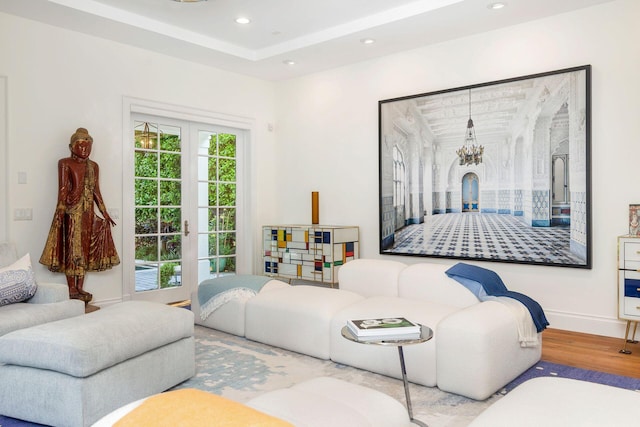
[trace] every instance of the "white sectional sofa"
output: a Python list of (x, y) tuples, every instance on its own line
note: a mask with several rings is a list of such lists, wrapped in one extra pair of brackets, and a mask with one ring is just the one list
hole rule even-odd
[[(261, 342), (401, 379), (397, 349), (393, 347), (363, 345), (349, 341), (341, 336), (341, 330), (349, 318), (405, 317), (432, 328), (435, 336), (426, 343), (408, 346), (404, 349), (408, 379), (415, 383), (430, 386), (478, 400), (485, 400), (538, 361), (541, 355), (541, 345), (523, 347), (520, 342), (519, 321), (510, 307), (497, 301), (480, 302), (472, 292), (444, 273), (451, 266), (429, 263), (407, 264), (390, 260), (358, 259), (343, 265), (339, 271), (339, 290), (309, 286), (269, 286), (244, 302), (244, 332), (237, 327), (237, 316), (218, 316), (215, 321), (203, 319), (195, 306), (196, 323), (237, 334)], [(196, 292), (191, 300), (198, 300)]]

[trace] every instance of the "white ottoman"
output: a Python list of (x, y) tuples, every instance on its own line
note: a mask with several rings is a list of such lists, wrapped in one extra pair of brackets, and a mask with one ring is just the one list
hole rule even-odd
[(298, 427), (406, 427), (411, 426), (406, 408), (399, 402), (391, 397), (373, 389), (328, 377), (318, 377), (287, 388), (266, 393), (247, 402), (248, 406), (291, 423)]
[(62, 427), (81, 427), (90, 425), (104, 415), (128, 402), (166, 390), (195, 374), (195, 347), (193, 335), (193, 315), (189, 310), (143, 301), (128, 301), (104, 308), (87, 315), (69, 318), (15, 331), (0, 337), (0, 414), (37, 423)]
[(248, 339), (316, 357), (326, 360), (330, 358), (330, 326), (333, 315), (339, 310), (364, 298), (359, 295), (349, 291), (311, 286), (291, 286), (286, 288), (277, 289), (260, 293), (246, 302), (245, 309), (245, 335)]
[(640, 407), (640, 394), (634, 391), (593, 383), (565, 378), (549, 377), (541, 377), (526, 381), (487, 409), (472, 422), (468, 427), (511, 427), (515, 425), (519, 427), (564, 427), (568, 426), (593, 427), (634, 425), (634, 409)]

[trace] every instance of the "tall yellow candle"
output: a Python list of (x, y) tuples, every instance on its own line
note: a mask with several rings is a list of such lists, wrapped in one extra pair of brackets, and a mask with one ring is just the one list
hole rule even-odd
[(312, 209), (312, 224), (319, 224), (319, 192), (315, 191), (311, 193)]

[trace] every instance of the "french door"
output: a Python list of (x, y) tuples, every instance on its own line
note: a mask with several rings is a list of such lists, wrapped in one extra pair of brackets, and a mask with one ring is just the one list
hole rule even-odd
[(238, 162), (244, 136), (243, 130), (140, 114), (132, 114), (130, 144), (133, 196), (130, 210), (133, 220), (133, 231), (124, 235), (130, 236), (133, 256), (123, 263), (131, 284), (129, 291), (130, 298), (149, 300), (166, 303), (186, 300), (199, 283), (206, 279), (236, 272), (238, 195)]

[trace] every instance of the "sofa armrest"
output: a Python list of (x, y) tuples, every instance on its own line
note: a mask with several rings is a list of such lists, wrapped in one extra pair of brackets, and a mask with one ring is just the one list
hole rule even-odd
[(521, 347), (520, 345), (516, 319), (507, 307), (495, 301), (486, 301), (454, 312), (440, 321), (436, 328), (437, 344), (437, 385), (441, 390), (463, 395), (479, 400), (484, 400), (503, 387), (541, 359), (541, 345), (533, 347)]
[(33, 297), (26, 302), (31, 303), (41, 304), (45, 303), (52, 303), (64, 301), (69, 299), (69, 289), (66, 284), (38, 282), (37, 290)]

